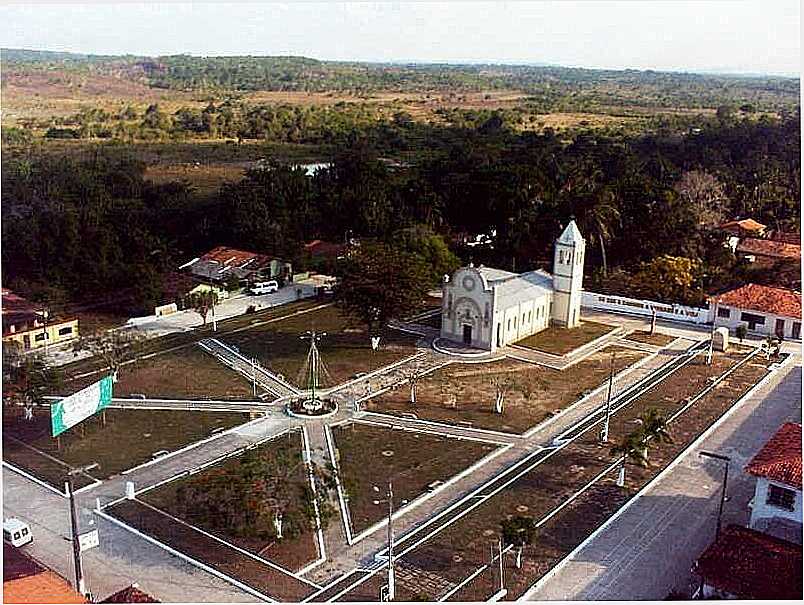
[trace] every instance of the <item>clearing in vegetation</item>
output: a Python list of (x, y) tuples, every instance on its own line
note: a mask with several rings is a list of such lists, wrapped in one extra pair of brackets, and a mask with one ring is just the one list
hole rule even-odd
[(301, 338), (307, 331), (314, 330), (320, 334), (326, 332), (319, 342), (318, 347), (324, 365), (328, 371), (329, 377), (323, 376), (322, 384), (327, 387), (334, 386), (353, 378), (356, 373), (378, 369), (415, 353), (417, 337), (388, 328), (384, 330), (378, 351), (373, 351), (365, 325), (333, 306), (327, 307), (272, 323), (229, 336), (222, 336), (221, 340), (236, 347), (247, 358), (255, 357), (262, 365), (283, 376), (285, 380), (303, 387), (307, 386), (304, 377), (299, 375), (305, 366), (310, 340)]
[[(3, 455), (5, 460), (58, 489), (63, 489), (68, 468), (98, 463), (99, 467), (90, 472), (91, 476), (104, 479), (152, 459), (154, 454), (161, 451), (174, 451), (218, 432), (247, 422), (250, 416), (244, 413), (172, 410), (138, 410), (109, 408), (82, 422), (56, 438), (51, 436), (51, 420), (48, 408), (35, 408), (32, 420), (25, 420), (23, 407), (3, 406)], [(92, 482), (89, 478), (78, 476), (75, 488)]]
[[(414, 413), (419, 419), (439, 421), (452, 424), (468, 424), (474, 427), (516, 433), (522, 433), (571, 404), (607, 380), (613, 352), (615, 374), (632, 365), (647, 355), (643, 352), (616, 346), (609, 346), (590, 355), (582, 361), (562, 371), (515, 360), (506, 360), (485, 364), (451, 364), (419, 379), (416, 389), (416, 404), (410, 404), (410, 386), (405, 385), (366, 401), (366, 408), (372, 411), (397, 415)], [(503, 414), (493, 411), (498, 389), (494, 382), (502, 383), (501, 388), (506, 389), (503, 402)]]
[[(417, 497), (437, 487), (434, 482), (444, 482), (497, 448), (494, 444), (427, 433), (398, 430), (387, 427), (355, 422), (333, 428), (340, 477), (348, 502), (352, 532), (358, 533), (387, 517), (387, 502), (376, 506), (372, 501), (385, 499), (388, 481), (392, 481), (394, 496), (394, 509), (400, 508)], [(380, 492), (374, 491), (373, 486), (377, 486)]]
[[(635, 420), (651, 408), (668, 418), (683, 408), (689, 398), (703, 391), (710, 384), (709, 377), (720, 376), (746, 357), (746, 349), (716, 355), (712, 366), (706, 366), (703, 355), (674, 373), (612, 417), (609, 444), (600, 444), (597, 439), (598, 425), (594, 425), (578, 439), (557, 452), (456, 523), (404, 557), (409, 564), (439, 575), (449, 582), (458, 583), (488, 561), (489, 543), (499, 537), (501, 521), (512, 516), (527, 516), (538, 522), (568, 500), (601, 471), (616, 461), (609, 449), (637, 426)], [(526, 547), (522, 569), (517, 570), (509, 554), (506, 565), (506, 583), (510, 598), (516, 598), (584, 539), (642, 486), (675, 458), (680, 452), (729, 408), (738, 398), (767, 373), (768, 361), (754, 356), (669, 425), (674, 443), (652, 444), (648, 469), (627, 464), (625, 489), (611, 485), (617, 470), (611, 472), (570, 505), (538, 528), (531, 545)], [(491, 574), (484, 574), (453, 596), (453, 600), (486, 600), (494, 591)], [(433, 600), (441, 595), (425, 595)]]
[(571, 329), (556, 327), (550, 327), (513, 344), (532, 349), (543, 352), (561, 356), (616, 329), (614, 326), (584, 320), (578, 327)]

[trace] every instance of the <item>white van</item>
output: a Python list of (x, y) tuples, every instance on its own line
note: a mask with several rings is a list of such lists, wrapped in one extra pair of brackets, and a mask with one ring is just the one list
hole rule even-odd
[(272, 293), (278, 291), (279, 287), (278, 282), (274, 280), (270, 280), (272, 281), (258, 282), (254, 283), (249, 290), (250, 293), (254, 295), (260, 295)]
[(19, 547), (32, 542), (33, 538), (28, 524), (16, 518), (9, 518), (4, 520), (3, 525), (3, 539), (16, 547)]

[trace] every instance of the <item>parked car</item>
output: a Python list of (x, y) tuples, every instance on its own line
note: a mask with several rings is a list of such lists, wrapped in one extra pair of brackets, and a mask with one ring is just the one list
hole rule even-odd
[(33, 541), (33, 537), (28, 524), (16, 518), (6, 518), (3, 523), (3, 539), (16, 547), (20, 547)]
[(249, 289), (249, 293), (253, 295), (261, 295), (276, 292), (279, 290), (279, 285), (277, 281), (271, 280), (272, 281), (258, 282), (254, 283)]

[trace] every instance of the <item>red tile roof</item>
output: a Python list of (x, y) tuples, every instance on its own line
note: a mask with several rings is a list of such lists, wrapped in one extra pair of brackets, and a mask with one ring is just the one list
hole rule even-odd
[(750, 218), (748, 219), (736, 220), (721, 224), (718, 228), (729, 231), (737, 231), (741, 230), (744, 231), (761, 232), (766, 229), (766, 225), (760, 223)]
[(786, 242), (792, 244), (801, 244), (801, 233), (778, 231), (780, 230), (774, 230), (769, 233), (769, 238), (772, 240)]
[(697, 561), (695, 570), (710, 586), (742, 599), (802, 599), (802, 546), (739, 525), (730, 525), (721, 532), (717, 541), (709, 546)]
[(755, 238), (744, 238), (739, 241), (735, 251), (746, 254), (750, 254), (782, 259), (797, 260), (801, 260), (801, 244)]
[(800, 423), (784, 423), (773, 436), (745, 467), (745, 471), (754, 475), (768, 478), (796, 488), (800, 490), (802, 486), (802, 428)]
[(80, 595), (62, 578), (53, 572), (48, 570), (15, 547), (3, 543), (3, 603), (88, 603), (85, 599)]
[(214, 261), (223, 264), (231, 264), (239, 267), (248, 261), (266, 259), (265, 255), (255, 253), (222, 246), (218, 246), (200, 257), (201, 260), (210, 261)]
[(800, 318), (802, 314), (802, 303), (801, 294), (792, 290), (754, 284), (749, 284), (712, 298), (722, 304), (744, 310), (751, 310), (794, 318)]
[(100, 603), (158, 603), (160, 602), (138, 588), (138, 584), (133, 584), (111, 595), (102, 601)]
[(304, 249), (313, 256), (324, 257), (330, 257), (334, 258), (343, 254), (347, 245), (319, 240), (314, 240), (304, 244)]

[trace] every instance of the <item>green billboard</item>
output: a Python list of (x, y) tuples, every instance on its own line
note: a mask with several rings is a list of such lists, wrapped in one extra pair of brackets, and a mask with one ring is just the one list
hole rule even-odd
[(112, 376), (110, 375), (72, 395), (56, 403), (51, 405), (52, 436), (55, 437), (99, 411), (108, 406), (112, 398)]

